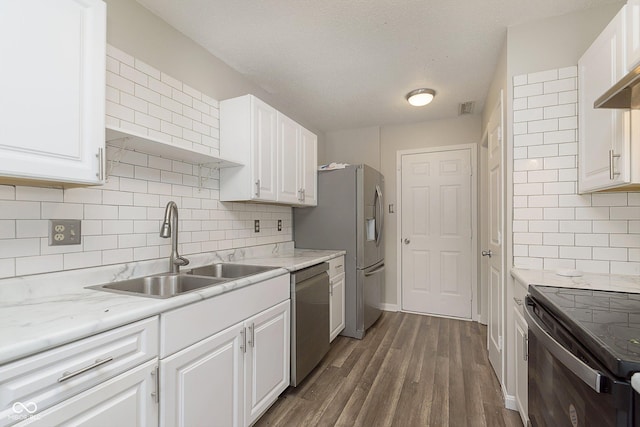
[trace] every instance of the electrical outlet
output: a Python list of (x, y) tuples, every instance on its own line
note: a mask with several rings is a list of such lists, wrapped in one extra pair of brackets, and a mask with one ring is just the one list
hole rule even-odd
[(260, 220), (254, 220), (254, 232), (258, 233), (259, 231), (260, 233)]
[(81, 220), (49, 220), (49, 246), (68, 245), (81, 244)]
[(278, 231), (282, 231), (282, 221), (280, 218), (277, 222), (277, 229)]

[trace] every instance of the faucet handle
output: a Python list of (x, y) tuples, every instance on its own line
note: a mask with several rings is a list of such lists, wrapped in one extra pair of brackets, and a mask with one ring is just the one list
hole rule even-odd
[(184, 266), (188, 265), (190, 261), (182, 256), (177, 256), (175, 260), (174, 259), (174, 264), (180, 266)]

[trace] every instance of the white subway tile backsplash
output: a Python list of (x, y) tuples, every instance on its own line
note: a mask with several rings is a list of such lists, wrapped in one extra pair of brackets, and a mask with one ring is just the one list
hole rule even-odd
[(63, 255), (59, 254), (49, 255), (26, 257), (20, 257), (15, 259), (15, 272), (18, 276), (43, 273), (53, 271), (61, 270), (63, 267)]
[[(15, 221), (16, 230), (15, 235), (16, 238), (20, 239), (23, 238), (46, 237), (48, 236), (49, 224), (48, 220), (27, 220), (19, 219)], [(9, 237), (14, 237), (14, 236), (6, 236)]]
[(28, 187), (17, 186), (15, 190), (15, 200), (33, 201), (63, 202), (63, 190), (54, 188)]
[[(531, 268), (575, 268), (588, 272), (622, 274), (639, 274), (640, 267), (640, 193), (601, 193), (582, 195), (577, 194), (578, 117), (577, 112), (577, 66), (514, 77), (513, 195), (514, 264)], [(534, 242), (542, 235), (541, 242)]]
[(12, 239), (16, 237), (16, 220), (0, 220), (0, 239)]
[(575, 236), (575, 246), (589, 246), (594, 247), (599, 246), (604, 247), (609, 246), (609, 234), (593, 234), (595, 233), (584, 234), (576, 233)]
[(558, 79), (558, 70), (552, 69), (554, 70), (548, 70), (539, 72), (531, 73), (527, 74), (527, 79), (529, 84), (541, 82), (553, 81)]
[[(107, 145), (107, 180), (101, 187), (53, 188), (0, 185), (0, 278), (168, 257), (170, 252), (170, 240), (159, 238), (159, 229), (166, 203), (174, 199), (180, 208), (181, 250), (185, 253), (227, 249), (247, 244), (264, 244), (286, 242), (292, 239), (291, 208), (277, 206), (219, 202), (219, 172), (205, 167), (199, 173), (198, 166), (132, 151), (124, 144)], [(214, 99), (112, 46), (108, 46), (106, 65), (107, 88), (106, 117), (107, 126), (127, 130), (164, 142), (186, 147), (208, 154), (219, 155), (219, 103)], [(83, 237), (80, 245), (48, 246), (48, 219), (81, 219)], [(253, 231), (253, 218), (262, 220), (262, 230), (258, 237)], [(275, 227), (276, 218), (284, 221), (284, 231), (278, 232)], [(234, 235), (225, 237), (225, 228)], [(527, 157), (526, 146), (520, 155)], [(207, 178), (200, 183), (199, 176)]]

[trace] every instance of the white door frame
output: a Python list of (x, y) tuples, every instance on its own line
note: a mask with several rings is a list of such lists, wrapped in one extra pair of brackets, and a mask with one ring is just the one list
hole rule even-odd
[(397, 258), (397, 277), (396, 282), (397, 292), (398, 310), (402, 312), (402, 211), (402, 175), (401, 171), (402, 161), (402, 156), (406, 155), (421, 154), (436, 152), (451, 151), (466, 149), (470, 149), (471, 161), (471, 259), (472, 312), (472, 316), (471, 320), (477, 321), (479, 316), (477, 302), (478, 254), (477, 241), (478, 231), (477, 214), (478, 216), (477, 195), (478, 191), (477, 184), (478, 182), (477, 177), (478, 173), (477, 168), (477, 144), (470, 143), (468, 144), (462, 144), (445, 146), (427, 147), (419, 149), (401, 150), (397, 151), (396, 158), (396, 174), (397, 190), (396, 188), (398, 212), (397, 218), (397, 240), (396, 244)]

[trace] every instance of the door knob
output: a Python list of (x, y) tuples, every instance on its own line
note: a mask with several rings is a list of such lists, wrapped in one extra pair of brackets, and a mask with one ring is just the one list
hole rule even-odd
[(486, 251), (482, 251), (481, 254), (483, 256), (488, 256), (490, 259), (492, 256), (492, 251), (490, 250)]
[(410, 243), (410, 239), (406, 238), (404, 240), (404, 244), (407, 245)]

